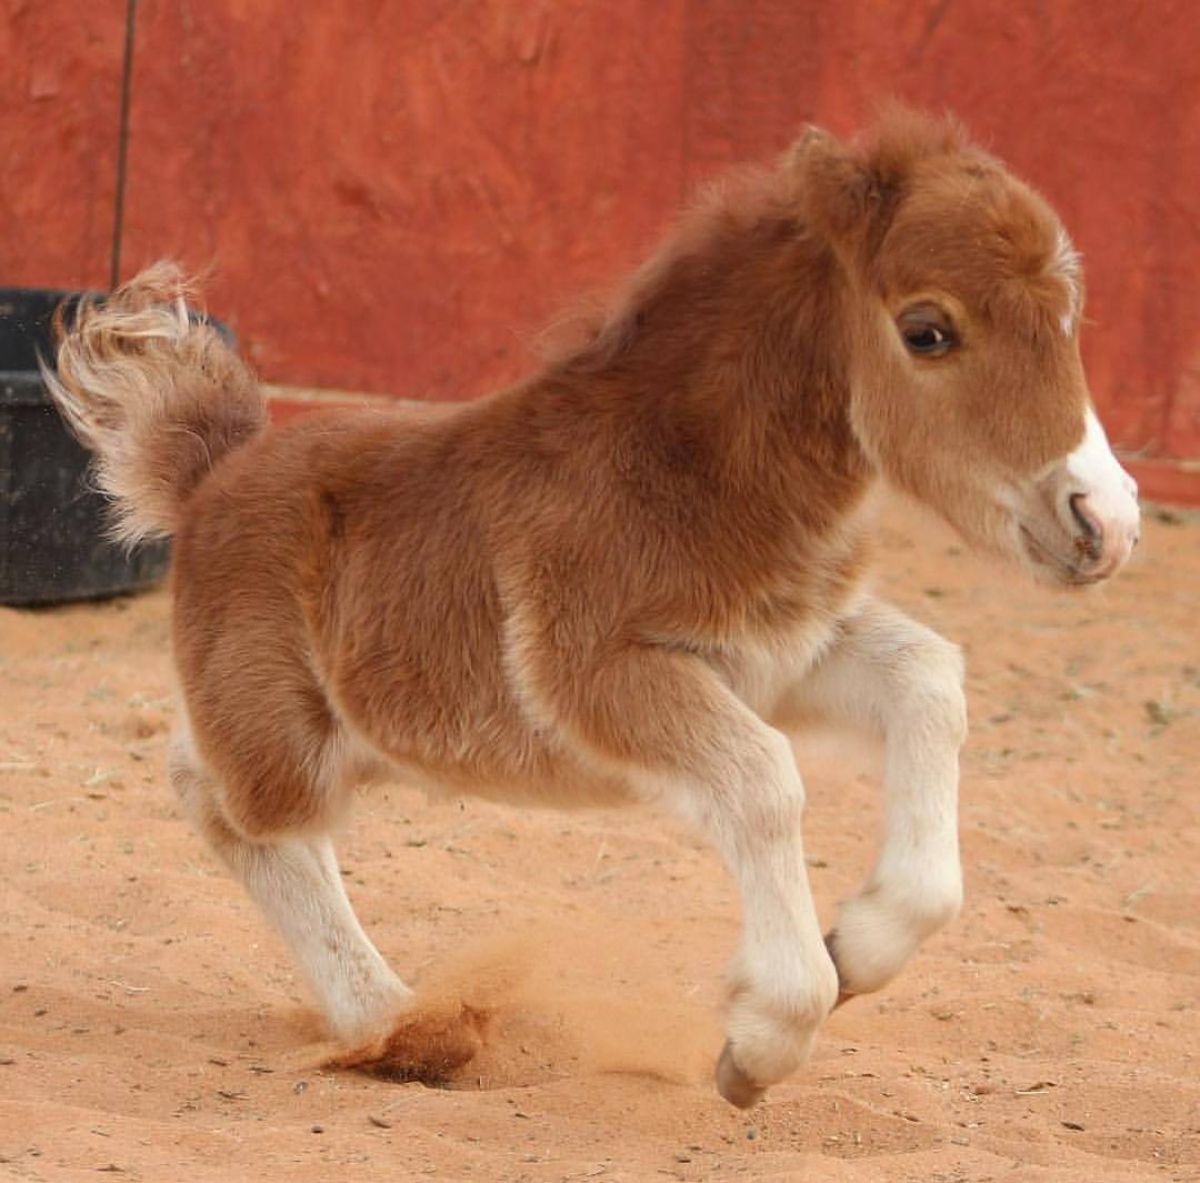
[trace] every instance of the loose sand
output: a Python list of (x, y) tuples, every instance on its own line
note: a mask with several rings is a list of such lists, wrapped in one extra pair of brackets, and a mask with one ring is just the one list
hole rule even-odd
[[(1050, 594), (968, 556), (941, 530), (896, 513), (889, 516), (878, 588), (967, 649), (972, 725), (964, 760), (962, 820), (968, 895), (961, 921), (928, 944), (896, 984), (833, 1015), (807, 1068), (747, 1115), (722, 1103), (708, 1079), (719, 1044), (720, 972), (737, 933), (737, 898), (712, 853), (675, 823), (650, 811), (551, 813), (426, 799), (400, 786), (364, 799), (341, 843), (349, 889), (372, 936), (406, 977), (490, 1012), (487, 1047), (450, 1090), (323, 1070), (331, 1049), (279, 943), (179, 816), (163, 773), (172, 706), (165, 593), (49, 611), (0, 611), (0, 1177), (21, 1179), (270, 1180), (556, 1180), (1071, 1181), (1200, 1180), (1200, 522), (1149, 520), (1141, 553), (1115, 585), (1084, 595)], [(879, 811), (873, 758), (826, 739), (803, 748), (812, 880), (825, 917), (867, 868)]]

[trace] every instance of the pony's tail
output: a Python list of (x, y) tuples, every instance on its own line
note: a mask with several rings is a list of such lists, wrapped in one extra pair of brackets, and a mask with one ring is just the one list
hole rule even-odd
[(44, 382), (63, 416), (79, 439), (94, 452), (97, 483), (114, 501), (113, 536), (129, 543), (173, 534), (185, 499), (223, 456), (260, 432), (266, 423), (265, 400), (256, 379), (211, 323), (187, 312), (188, 285), (176, 265), (160, 261), (102, 300), (84, 300), (69, 318), (60, 310), (54, 324), (57, 347), (56, 370), (41, 362)]

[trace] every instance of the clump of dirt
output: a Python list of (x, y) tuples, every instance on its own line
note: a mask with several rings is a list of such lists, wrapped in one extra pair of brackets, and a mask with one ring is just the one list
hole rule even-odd
[(419, 1005), (382, 1038), (360, 1047), (334, 1056), (326, 1062), (326, 1067), (338, 1069), (357, 1069), (379, 1078), (399, 1083), (417, 1082), (429, 1086), (443, 1086), (473, 1060), (483, 1046), (490, 1017), (487, 1012), (463, 1003), (448, 1007), (431, 1006), (425, 1003)]

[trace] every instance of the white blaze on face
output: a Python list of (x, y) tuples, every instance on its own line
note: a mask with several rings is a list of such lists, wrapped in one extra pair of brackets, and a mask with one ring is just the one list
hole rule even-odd
[(1064, 523), (1070, 529), (1078, 531), (1081, 518), (1097, 532), (1100, 551), (1096, 566), (1105, 574), (1113, 572), (1127, 560), (1138, 538), (1140, 515), (1137, 500), (1137, 485), (1121, 466), (1112, 452), (1103, 428), (1093, 410), (1088, 408), (1083, 442), (1066, 458), (1066, 476), (1058, 501)]

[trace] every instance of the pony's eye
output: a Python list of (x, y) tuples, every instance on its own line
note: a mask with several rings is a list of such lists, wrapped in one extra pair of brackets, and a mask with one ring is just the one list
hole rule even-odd
[(948, 344), (948, 338), (941, 330), (933, 326), (928, 326), (921, 328), (911, 328), (906, 330), (904, 335), (906, 343), (911, 350), (920, 353), (927, 353), (936, 351)]
[(913, 354), (924, 357), (942, 357), (959, 342), (951, 325), (939, 309), (926, 305), (906, 311), (898, 318), (897, 325), (906, 348)]

